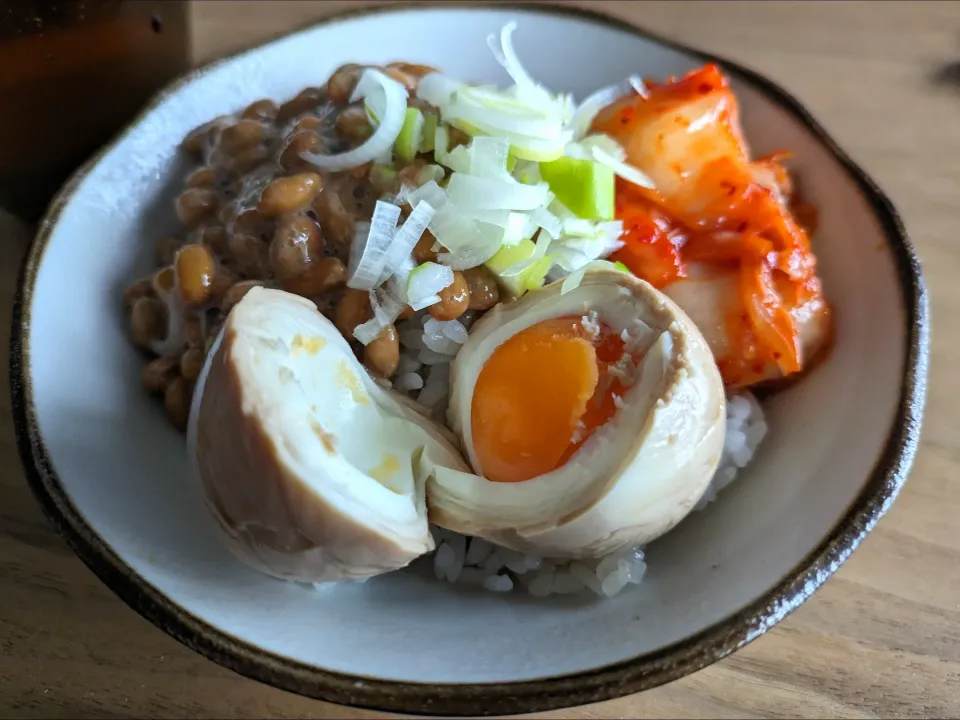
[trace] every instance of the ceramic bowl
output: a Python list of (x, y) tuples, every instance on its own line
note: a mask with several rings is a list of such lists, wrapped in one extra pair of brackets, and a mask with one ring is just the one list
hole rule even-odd
[[(30, 483), (50, 518), (82, 559), (126, 602), (172, 636), (230, 669), (284, 689), (344, 704), (443, 715), (516, 713), (589, 703), (650, 688), (704, 667), (756, 638), (810, 596), (853, 551), (891, 504), (905, 479), (918, 441), (926, 373), (927, 310), (919, 264), (893, 206), (794, 98), (753, 72), (589, 12), (538, 6), (430, 7), (363, 10), (339, 17), (191, 73), (159, 95), (125, 131), (72, 178), (53, 203), (23, 270), (13, 341), (13, 395), (20, 450)], [(532, 75), (554, 89), (584, 95), (633, 73), (660, 78), (717, 60), (730, 76), (742, 106), (746, 134), (758, 154), (785, 147), (797, 155), (793, 166), (822, 219), (815, 245), (825, 286), (836, 310), (836, 341), (828, 359), (800, 382), (765, 401), (771, 431), (749, 471), (714, 503), (649, 548), (649, 574), (644, 584), (605, 602), (468, 592), (413, 571), (396, 572), (368, 582), (315, 590), (266, 578), (240, 564), (217, 542), (187, 468), (183, 437), (168, 427), (160, 404), (144, 395), (138, 382), (142, 359), (126, 339), (119, 296), (129, 280), (149, 270), (154, 239), (175, 228), (173, 192), (185, 169), (177, 144), (192, 127), (264, 96), (282, 99), (324, 79), (344, 61), (379, 63), (401, 59), (438, 66), (457, 77), (496, 82), (506, 80), (487, 47), (486, 37), (516, 19), (516, 42)]]

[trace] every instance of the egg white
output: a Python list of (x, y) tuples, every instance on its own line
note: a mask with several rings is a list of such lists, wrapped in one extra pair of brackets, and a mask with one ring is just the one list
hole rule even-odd
[(590, 437), (567, 463), (550, 473), (519, 483), (492, 482), (473, 474), (439, 468), (426, 485), (432, 520), (442, 527), (484, 538), (515, 549), (557, 557), (597, 557), (629, 545), (639, 545), (667, 531), (686, 515), (706, 489), (719, 460), (724, 438), (725, 399), (720, 374), (701, 334), (674, 302), (645, 283), (620, 271), (600, 270), (587, 273), (577, 288), (562, 295), (559, 282), (489, 312), (473, 328), (469, 339), (452, 366), (449, 424), (459, 436), (474, 469), (479, 467), (472, 440), (471, 413), (474, 387), (485, 362), (501, 344), (519, 332), (546, 319), (595, 312), (600, 320), (625, 337), (626, 345), (641, 358), (634, 383), (622, 398), (621, 407), (610, 421)]
[(448, 434), (375, 382), (356, 359), (348, 343), (310, 301), (276, 290), (253, 288), (231, 312), (216, 348), (212, 347), (191, 414), (192, 452), (209, 506), (236, 555), (258, 569), (278, 577), (312, 582), (365, 577), (402, 566), (433, 548), (424, 502), (424, 482), (436, 465), (467, 470)]

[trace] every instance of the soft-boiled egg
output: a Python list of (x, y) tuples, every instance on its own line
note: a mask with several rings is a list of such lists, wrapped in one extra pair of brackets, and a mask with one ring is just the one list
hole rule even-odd
[(209, 356), (195, 393), (188, 431), (189, 450), (208, 505), (229, 548), (250, 566), (279, 578), (312, 582), (363, 578), (403, 566), (433, 548), (424, 501), (424, 482), (436, 465), (467, 472), (451, 438), (402, 397), (378, 385), (357, 361), (349, 344), (309, 300), (277, 290), (253, 288), (231, 312)]
[(441, 467), (428, 479), (427, 490), (431, 519), (442, 527), (487, 539), (513, 549), (553, 557), (598, 557), (627, 546), (643, 544), (669, 530), (689, 512), (708, 486), (722, 451), (725, 422), (725, 396), (719, 373), (702, 334), (677, 305), (650, 285), (626, 273), (607, 268), (589, 271), (572, 291), (559, 281), (492, 310), (473, 326), (469, 338), (452, 365), (449, 425), (460, 437), (474, 474)]

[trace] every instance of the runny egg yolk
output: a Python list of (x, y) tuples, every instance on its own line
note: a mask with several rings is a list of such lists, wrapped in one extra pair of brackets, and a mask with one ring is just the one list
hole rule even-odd
[(603, 324), (589, 332), (580, 317), (561, 317), (543, 321), (518, 333), (498, 347), (485, 362), (475, 385), (471, 408), (472, 442), (481, 473), (489, 480), (500, 482), (521, 482), (552, 471), (563, 465), (592, 434), (615, 414), (619, 398), (626, 388), (610, 368), (625, 356), (624, 344), (619, 335)]

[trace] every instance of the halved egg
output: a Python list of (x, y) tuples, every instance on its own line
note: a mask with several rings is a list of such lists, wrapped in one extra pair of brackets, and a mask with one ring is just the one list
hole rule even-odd
[(479, 536), (514, 549), (554, 557), (598, 557), (627, 546), (642, 544), (669, 530), (691, 510), (710, 482), (722, 450), (725, 422), (725, 397), (719, 372), (702, 335), (675, 303), (647, 283), (620, 271), (605, 268), (588, 271), (578, 286), (564, 294), (560, 281), (488, 312), (475, 326), (452, 367), (449, 425), (459, 435), (475, 475), (440, 467), (426, 484), (431, 519), (440, 526), (466, 534)]
[(448, 432), (433, 423), (402, 397), (378, 385), (362, 367), (337, 329), (306, 299), (276, 290), (253, 288), (232, 310), (209, 356), (195, 392), (188, 430), (188, 449), (208, 505), (226, 543), (236, 556), (256, 569), (282, 579), (313, 582), (367, 577), (404, 566), (433, 547), (424, 501), (424, 483), (435, 466), (467, 471)]

